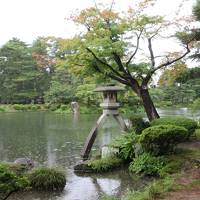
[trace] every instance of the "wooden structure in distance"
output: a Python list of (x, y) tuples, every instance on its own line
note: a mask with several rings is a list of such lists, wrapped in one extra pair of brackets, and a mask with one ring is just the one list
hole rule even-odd
[(91, 130), (87, 138), (83, 149), (81, 153), (81, 157), (82, 156), (84, 160), (88, 159), (90, 152), (96, 138), (98, 132), (98, 128), (100, 125), (100, 124), (104, 122), (107, 116), (113, 116), (114, 118), (120, 126), (122, 130), (127, 130), (126, 124), (125, 123), (122, 117), (119, 113), (118, 109), (120, 106), (118, 102), (117, 101), (117, 92), (119, 91), (123, 91), (124, 89), (118, 86), (104, 86), (100, 87), (99, 87), (94, 90), (96, 92), (103, 92), (103, 103), (99, 104), (101, 105), (99, 106), (103, 108), (103, 113), (98, 119), (96, 123), (92, 129)]

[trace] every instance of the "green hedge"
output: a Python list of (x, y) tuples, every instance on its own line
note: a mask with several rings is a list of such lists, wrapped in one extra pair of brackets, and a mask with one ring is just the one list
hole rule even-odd
[(188, 131), (188, 138), (194, 133), (196, 128), (197, 128), (197, 122), (196, 122), (193, 120), (188, 118), (180, 117), (163, 117), (165, 118), (160, 118), (152, 121), (151, 124), (151, 126), (164, 125), (171, 125), (180, 126), (186, 128)]
[(175, 145), (185, 140), (185, 139), (188, 135), (188, 133), (187, 129), (184, 128), (179, 126), (169, 125), (159, 125), (161, 126), (156, 126), (150, 127), (144, 130), (140, 136), (139, 141), (140, 145), (141, 143), (142, 148), (145, 152), (149, 152), (154, 154), (155, 155), (160, 155), (165, 154), (174, 150)]

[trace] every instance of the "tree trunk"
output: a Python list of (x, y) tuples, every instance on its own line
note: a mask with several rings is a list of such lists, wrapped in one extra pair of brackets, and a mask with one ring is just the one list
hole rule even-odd
[(156, 109), (150, 96), (149, 92), (147, 88), (141, 88), (139, 89), (140, 95), (139, 93), (141, 100), (142, 100), (145, 111), (149, 120), (151, 121), (157, 118), (159, 118), (159, 114), (158, 114)]

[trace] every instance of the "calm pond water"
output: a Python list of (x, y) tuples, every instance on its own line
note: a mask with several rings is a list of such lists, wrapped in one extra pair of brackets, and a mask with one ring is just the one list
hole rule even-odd
[[(66, 171), (67, 177), (67, 183), (65, 189), (62, 193), (39, 193), (35, 192), (20, 194), (15, 194), (9, 197), (9, 200), (96, 200), (103, 195), (110, 195), (121, 196), (129, 190), (137, 190), (143, 187), (147, 184), (148, 180), (141, 179), (123, 170), (99, 175), (83, 175), (85, 176), (76, 175), (73, 171), (73, 166), (81, 161), (80, 153), (86, 138), (90, 130), (98, 117), (97, 115), (82, 115), (78, 116), (41, 112), (20, 112), (16, 113), (0, 113), (0, 161), (13, 162), (16, 158), (25, 157), (29, 157), (38, 162), (38, 165), (53, 166), (60, 166)], [(110, 140), (120, 135), (119, 127), (113, 119), (109, 118), (101, 128), (98, 135), (95, 145), (92, 151), (93, 155), (98, 154), (98, 150), (100, 146), (109, 143)], [(169, 109), (167, 110), (159, 110), (160, 115), (186, 115), (190, 117), (194, 116), (188, 109)], [(198, 112), (195, 116), (198, 117)]]
[[(29, 157), (41, 164), (47, 166), (59, 166), (65, 169), (67, 176), (67, 183), (64, 192), (52, 194), (53, 193), (35, 193), (15, 194), (9, 197), (10, 200), (62, 200), (96, 200), (102, 195), (112, 195), (121, 196), (129, 189), (137, 189), (142, 187), (146, 184), (146, 180), (141, 180), (134, 176), (132, 176), (125, 171), (117, 171), (111, 174), (77, 176), (73, 171), (73, 166), (81, 160), (80, 153), (86, 138), (90, 130), (98, 117), (97, 115), (82, 115), (78, 117), (74, 117), (73, 115), (67, 115), (43, 112), (20, 112), (16, 113), (0, 113), (0, 161), (13, 162), (16, 158), (25, 157)], [(116, 122), (109, 118), (101, 128), (99, 132), (97, 140), (93, 149), (93, 154), (98, 153), (98, 147), (109, 142), (110, 138), (114, 138), (120, 134), (119, 128)]]

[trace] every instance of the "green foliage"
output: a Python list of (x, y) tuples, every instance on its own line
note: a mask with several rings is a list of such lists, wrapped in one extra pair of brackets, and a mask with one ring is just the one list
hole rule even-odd
[(195, 111), (200, 110), (200, 98), (197, 98), (193, 103), (191, 106), (192, 110)]
[(27, 107), (25, 105), (15, 104), (12, 106), (15, 110), (22, 110), (20, 111), (27, 110)]
[(44, 90), (47, 89), (46, 84), (49, 74), (44, 70), (39, 70), (37, 64), (33, 59), (31, 49), (28, 45), (21, 41), (15, 38), (9, 41), (0, 48), (0, 72), (1, 70), (0, 79), (0, 103), (29, 103), (32, 101), (37, 101), (42, 95)]
[(158, 126), (153, 126), (148, 128), (144, 130), (140, 136), (139, 141), (144, 151), (149, 152), (155, 155), (159, 155), (166, 154), (173, 151), (175, 146), (176, 145), (186, 139), (188, 135), (188, 133), (187, 129), (184, 128), (179, 126), (171, 125), (156, 125)]
[(181, 76), (187, 71), (187, 67), (185, 63), (181, 61), (178, 61), (180, 62), (176, 62), (170, 69), (165, 69), (161, 75), (158, 82), (159, 86), (170, 86), (174, 85), (177, 78)]
[(5, 112), (5, 109), (1, 107), (0, 108), (0, 112)]
[(200, 69), (199, 67), (195, 67), (193, 68), (189, 68), (182, 74), (176, 78), (176, 82), (183, 83), (185, 83), (191, 80), (195, 79), (199, 79), (200, 77)]
[(165, 159), (162, 157), (157, 157), (150, 155), (152, 154), (147, 153), (143, 153), (143, 154), (137, 157), (130, 163), (129, 167), (129, 171), (133, 172), (138, 174), (141, 173), (145, 175), (155, 176), (159, 175), (160, 170), (161, 170), (166, 163), (165, 164)]
[(120, 167), (122, 165), (123, 161), (122, 159), (115, 157), (107, 157), (105, 158), (101, 158), (103, 159), (89, 161), (87, 165), (92, 168), (95, 172), (106, 172), (112, 170), (114, 168)]
[(98, 98), (97, 93), (96, 95), (93, 91), (96, 87), (96, 85), (92, 83), (90, 84), (83, 84), (78, 86), (77, 89), (76, 94), (77, 98), (81, 100), (81, 102), (89, 106), (92, 105), (98, 105)]
[(61, 191), (64, 189), (66, 182), (66, 180), (64, 172), (62, 172), (56, 169), (50, 168), (38, 168), (31, 172), (29, 176), (30, 184), (31, 185), (33, 189), (40, 190), (52, 191), (56, 190)]
[(68, 110), (69, 108), (69, 106), (67, 105), (62, 104), (61, 107), (60, 105), (61, 110)]
[(146, 187), (144, 190), (145, 191), (137, 192), (132, 192), (128, 193), (125, 197), (125, 199), (130, 200), (154, 200), (160, 197), (162, 197), (163, 194), (167, 192), (173, 191), (175, 187), (175, 182), (173, 178), (168, 176), (163, 179), (156, 181), (154, 181), (151, 185)]
[(48, 106), (51, 111), (55, 111), (60, 108), (61, 105), (59, 104), (49, 104), (49, 106)]
[(103, 196), (99, 199), (102, 200), (117, 200), (118, 198), (110, 196)]
[(132, 116), (128, 119), (130, 119), (132, 126), (133, 129), (136, 134), (141, 134), (144, 129), (148, 127), (149, 127), (149, 123), (147, 121), (143, 121), (145, 120), (141, 117), (137, 116)]
[(130, 160), (134, 158), (135, 156), (135, 149), (137, 141), (137, 135), (133, 132), (129, 132), (131, 133), (127, 133), (116, 139), (111, 146), (116, 147), (114, 148), (119, 148), (119, 157), (124, 160)]
[(196, 122), (193, 120), (188, 118), (182, 117), (164, 117), (162, 118), (156, 119), (151, 122), (151, 126), (164, 125), (173, 125), (183, 127), (188, 130), (188, 137), (192, 135), (197, 127), (197, 122)]
[(182, 168), (185, 162), (185, 159), (181, 159), (180, 157), (171, 155), (171, 157), (167, 158), (166, 159), (166, 165), (162, 168), (159, 170), (159, 173), (160, 177), (165, 177), (165, 176), (173, 174), (179, 172)]
[(0, 164), (0, 194), (2, 193), (7, 194), (11, 192), (19, 190), (24, 189), (29, 186), (29, 182), (27, 178), (27, 177), (17, 175), (13, 170), (10, 170), (9, 166)]
[(34, 111), (42, 109), (43, 108), (39, 105), (31, 104), (24, 104), (26, 105), (22, 104), (15, 104), (11, 106), (14, 110), (21, 111)]
[(196, 0), (196, 4), (193, 8), (193, 13), (198, 21), (200, 20), (200, 1), (198, 0)]

